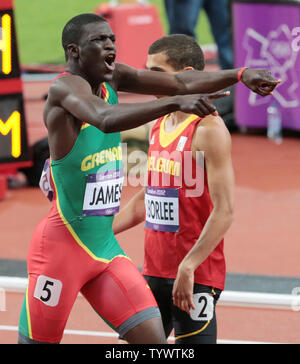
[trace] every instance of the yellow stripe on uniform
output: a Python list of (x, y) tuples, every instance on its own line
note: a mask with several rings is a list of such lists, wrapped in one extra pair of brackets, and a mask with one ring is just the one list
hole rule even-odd
[(30, 315), (29, 304), (28, 300), (29, 282), (26, 290), (26, 310), (27, 316), (28, 330), (29, 338), (32, 339), (33, 339), (32, 333), (31, 320)]
[(165, 132), (165, 122), (167, 118), (169, 115), (164, 116), (164, 117), (161, 123), (160, 128), (159, 140), (162, 147), (165, 148), (169, 146), (184, 130), (189, 125), (197, 119), (199, 119), (199, 116), (192, 114), (184, 120), (176, 130), (171, 133), (169, 133)]
[(200, 333), (206, 329), (210, 322), (210, 319), (201, 329), (194, 332), (183, 335), (181, 335), (177, 337), (175, 337), (175, 341), (182, 338), (188, 337), (199, 334)]
[(105, 91), (105, 95), (104, 99), (107, 103), (108, 102), (109, 96), (109, 92), (107, 87), (105, 83), (103, 83), (103, 87)]
[(91, 126), (91, 125), (87, 123), (83, 123), (85, 124), (82, 124), (81, 129), (82, 130), (87, 128)]

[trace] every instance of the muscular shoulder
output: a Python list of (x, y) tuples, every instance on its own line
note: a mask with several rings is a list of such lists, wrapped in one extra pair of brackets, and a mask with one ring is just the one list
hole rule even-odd
[(49, 112), (54, 107), (63, 107), (64, 101), (67, 99), (74, 99), (74, 102), (83, 95), (87, 95), (91, 92), (91, 88), (88, 82), (79, 76), (73, 75), (67, 75), (59, 78), (54, 81), (51, 85), (48, 92), (48, 96), (44, 111), (44, 118)]
[(48, 96), (52, 98), (54, 102), (54, 100), (60, 101), (68, 95), (78, 93), (91, 92), (91, 88), (87, 81), (82, 78), (82, 77), (75, 75), (67, 75), (59, 78), (53, 82), (49, 89), (49, 91)]
[(70, 114), (65, 108), (64, 104), (66, 100), (73, 100), (73, 104), (77, 102), (78, 98), (75, 94), (86, 94), (91, 93), (91, 89), (89, 84), (82, 78), (78, 76), (72, 75), (63, 76), (54, 81), (50, 87), (48, 92), (48, 96), (47, 101), (45, 105), (43, 114), (45, 123), (49, 131), (53, 128), (57, 128), (58, 125), (62, 125), (61, 121), (66, 119)]
[(193, 149), (207, 153), (206, 156), (211, 155), (217, 155), (231, 150), (231, 137), (229, 132), (222, 118), (218, 116), (209, 115), (201, 120), (198, 125), (193, 139)]

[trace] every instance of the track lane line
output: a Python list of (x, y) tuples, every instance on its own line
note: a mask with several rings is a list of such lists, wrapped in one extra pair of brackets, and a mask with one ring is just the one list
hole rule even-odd
[[(98, 337), (118, 338), (120, 336), (116, 333), (114, 333), (103, 331), (96, 331), (80, 330), (76, 330), (66, 329), (64, 332), (65, 336), (66, 335), (89, 336)], [(261, 344), (279, 344), (281, 343), (259, 342), (254, 341), (238, 340), (231, 340), (221, 339), (216, 341), (219, 344), (254, 344), (252, 345)], [(15, 332), (19, 330), (17, 326), (4, 325), (0, 325), (0, 331), (11, 331)], [(174, 337), (169, 337), (168, 341), (174, 341)]]

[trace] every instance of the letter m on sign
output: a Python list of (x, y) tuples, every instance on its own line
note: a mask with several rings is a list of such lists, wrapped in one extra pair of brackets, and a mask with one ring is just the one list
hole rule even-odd
[(11, 132), (11, 155), (15, 158), (16, 158), (20, 157), (21, 153), (21, 115), (18, 111), (14, 111), (6, 122), (4, 122), (1, 118), (0, 121), (0, 134), (4, 135), (4, 136), (8, 135), (9, 132)]

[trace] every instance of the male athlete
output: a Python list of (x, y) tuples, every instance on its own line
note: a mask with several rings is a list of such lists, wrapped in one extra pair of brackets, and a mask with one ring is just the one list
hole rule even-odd
[[(80, 291), (98, 314), (113, 328), (130, 343), (165, 343), (166, 339), (155, 299), (142, 276), (117, 243), (112, 230), (113, 217), (119, 208), (123, 177), (120, 131), (136, 127), (171, 112), (180, 111), (196, 114), (202, 117), (216, 111), (207, 98), (199, 93), (214, 92), (237, 82), (240, 69), (209, 74), (191, 71), (178, 75), (162, 74), (157, 72), (139, 71), (125, 65), (115, 63), (116, 52), (114, 35), (106, 20), (94, 14), (81, 14), (70, 20), (63, 29), (62, 42), (66, 56), (66, 71), (51, 84), (44, 112), (44, 121), (48, 130), (51, 165), (51, 183), (53, 187), (53, 201), (51, 211), (37, 226), (32, 239), (28, 256), (29, 281), (20, 318), (19, 343), (60, 343), (72, 307), (77, 296)], [(248, 87), (262, 95), (268, 95), (278, 83), (267, 71), (246, 69), (243, 74), (242, 80)], [(173, 96), (149, 102), (134, 104), (118, 104), (116, 91), (124, 91)], [(223, 93), (212, 97), (221, 97)]]
[[(150, 137), (148, 164), (148, 186), (137, 194), (115, 218), (113, 225), (115, 234), (135, 225), (145, 219), (145, 253), (143, 273), (159, 305), (167, 338), (174, 327), (176, 343), (189, 344), (216, 343), (217, 333), (215, 306), (225, 283), (225, 262), (223, 248), (223, 237), (233, 221), (234, 201), (234, 176), (231, 158), (231, 137), (223, 121), (219, 116), (209, 115), (202, 119), (198, 116), (178, 111), (160, 118), (154, 125)], [(189, 70), (204, 70), (204, 59), (202, 51), (194, 39), (185, 35), (171, 35), (162, 38), (153, 43), (150, 48), (147, 63), (147, 69), (174, 74)]]

